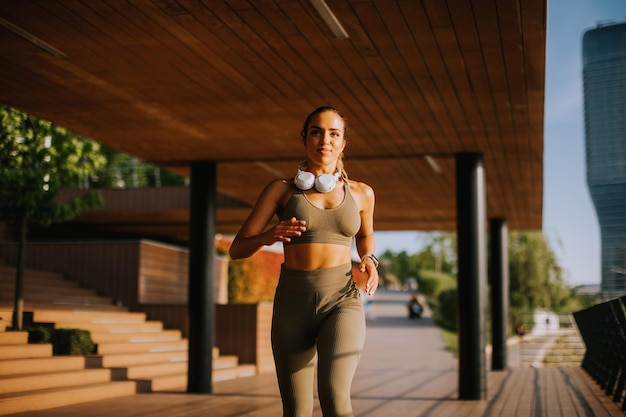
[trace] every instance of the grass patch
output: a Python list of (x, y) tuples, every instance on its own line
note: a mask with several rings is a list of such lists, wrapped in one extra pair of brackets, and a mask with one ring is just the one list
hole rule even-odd
[(439, 327), (447, 349), (451, 352), (456, 354), (458, 351), (458, 337), (457, 333), (443, 328)]

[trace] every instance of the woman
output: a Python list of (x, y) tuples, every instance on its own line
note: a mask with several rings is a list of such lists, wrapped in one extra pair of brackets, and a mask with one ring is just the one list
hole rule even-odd
[[(264, 246), (282, 242), (284, 246), (284, 262), (275, 296), (271, 335), (274, 357), (285, 417), (311, 416), (313, 408), (314, 371), (316, 352), (317, 356), (319, 400), (324, 416), (352, 416), (350, 388), (365, 338), (365, 318), (358, 288), (352, 278), (352, 258), (351, 241), (355, 238), (357, 251), (361, 257), (359, 268), (367, 278), (361, 285), (369, 296), (378, 288), (378, 261), (374, 255), (375, 243), (373, 232), (374, 192), (370, 186), (348, 179), (343, 166), (343, 152), (346, 145), (346, 122), (336, 108), (324, 106), (316, 109), (307, 118), (301, 133), (306, 157), (294, 179), (277, 179), (267, 185), (231, 245), (230, 254), (233, 259), (249, 257)], [(279, 221), (275, 226), (267, 228), (275, 214)]]

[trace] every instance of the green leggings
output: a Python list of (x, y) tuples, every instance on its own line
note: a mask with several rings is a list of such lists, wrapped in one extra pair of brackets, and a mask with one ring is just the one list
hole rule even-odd
[(349, 417), (353, 415), (350, 394), (351, 385), (365, 340), (365, 318), (359, 292), (352, 279), (351, 263), (321, 270), (294, 270), (283, 267), (275, 296), (271, 338), (279, 386), (283, 404), (284, 417), (311, 417), (313, 408), (314, 370), (317, 350), (318, 382), (318, 393), (321, 407), (324, 417)]

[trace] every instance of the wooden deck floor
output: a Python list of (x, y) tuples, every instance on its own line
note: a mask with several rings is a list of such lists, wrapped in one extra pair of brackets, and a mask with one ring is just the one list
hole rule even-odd
[[(457, 360), (446, 350), (438, 330), (429, 318), (410, 320), (406, 318), (404, 303), (408, 300), (408, 295), (381, 291), (375, 296), (372, 309), (377, 318), (369, 322), (366, 346), (352, 387), (354, 416), (383, 417), (595, 417), (624, 416), (618, 404), (612, 402), (580, 368), (536, 368), (520, 366), (514, 345), (509, 350), (509, 370), (488, 373), (488, 399), (479, 401), (457, 400)], [(161, 393), (140, 395), (20, 414), (24, 417), (137, 417), (208, 416), (215, 417), (248, 416), (253, 417), (282, 416), (282, 409), (274, 373), (216, 383), (212, 394)], [(317, 406), (313, 416), (320, 417), (322, 413)]]

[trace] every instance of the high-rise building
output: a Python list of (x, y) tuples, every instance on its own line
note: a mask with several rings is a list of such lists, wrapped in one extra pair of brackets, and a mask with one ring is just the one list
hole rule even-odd
[(586, 32), (583, 38), (583, 69), (586, 151), (587, 182), (599, 222), (601, 235), (601, 291), (608, 296), (626, 295), (626, 22), (624, 23), (601, 25)]

